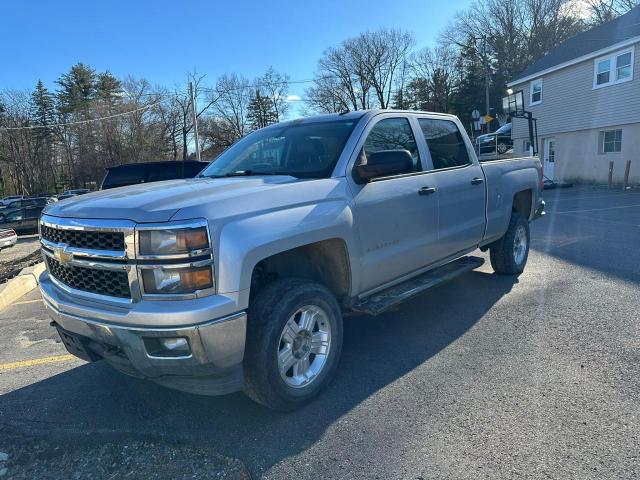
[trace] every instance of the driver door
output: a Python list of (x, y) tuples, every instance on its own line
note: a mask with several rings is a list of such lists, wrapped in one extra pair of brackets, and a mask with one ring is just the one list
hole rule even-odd
[(354, 219), (361, 246), (361, 280), (360, 291), (370, 290), (413, 272), (434, 261), (433, 255), (437, 246), (438, 199), (437, 191), (430, 189), (429, 176), (423, 174), (422, 162), (415, 139), (415, 130), (412, 118), (390, 114), (374, 117), (373, 124), (367, 127), (357, 151), (363, 149), (365, 155), (382, 150), (408, 150), (413, 158), (413, 171), (387, 177), (375, 178), (362, 185), (356, 184)]

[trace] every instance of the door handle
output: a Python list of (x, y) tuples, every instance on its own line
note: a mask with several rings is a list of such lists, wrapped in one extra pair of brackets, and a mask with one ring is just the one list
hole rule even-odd
[(420, 188), (418, 192), (420, 196), (421, 195), (429, 195), (436, 192), (436, 188), (434, 187), (429, 187), (425, 186), (425, 187)]
[(474, 185), (482, 184), (484, 181), (485, 180), (479, 177), (476, 177), (471, 180), (471, 184)]

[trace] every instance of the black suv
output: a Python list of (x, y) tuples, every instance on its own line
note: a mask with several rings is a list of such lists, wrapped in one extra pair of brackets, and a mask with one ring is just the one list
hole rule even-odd
[(126, 164), (107, 168), (107, 173), (102, 181), (101, 190), (137, 184), (176, 179), (189, 178), (193, 178), (209, 164), (208, 162), (188, 161), (161, 161), (157, 162)]

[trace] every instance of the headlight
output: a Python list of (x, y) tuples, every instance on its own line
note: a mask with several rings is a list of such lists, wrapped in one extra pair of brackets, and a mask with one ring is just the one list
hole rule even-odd
[(212, 293), (215, 282), (213, 272), (213, 260), (207, 227), (204, 221), (194, 220), (169, 228), (150, 226), (140, 229), (137, 234), (139, 258), (140, 262), (137, 267), (143, 295), (166, 295), (168, 299), (175, 295), (191, 298), (192, 294), (207, 295)]
[(196, 227), (198, 228), (174, 229), (150, 230), (142, 230), (139, 234), (139, 250), (141, 255), (154, 255), (181, 254), (203, 249), (209, 247), (207, 231), (205, 227)]
[(188, 294), (213, 287), (212, 267), (209, 265), (204, 267), (170, 268), (157, 267), (155, 268), (142, 270), (142, 278), (144, 285), (144, 291), (148, 294)]

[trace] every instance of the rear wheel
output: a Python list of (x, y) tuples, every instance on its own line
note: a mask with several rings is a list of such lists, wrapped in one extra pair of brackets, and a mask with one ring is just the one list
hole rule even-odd
[(496, 273), (508, 275), (516, 275), (522, 273), (526, 265), (529, 251), (530, 237), (529, 223), (523, 215), (513, 211), (508, 229), (504, 236), (490, 246), (490, 258), (492, 267)]
[(498, 153), (501, 154), (505, 154), (508, 150), (509, 149), (507, 145), (506, 144), (501, 142), (502, 143), (498, 143), (497, 148)]
[(295, 409), (315, 397), (330, 381), (335, 371), (341, 353), (342, 337), (342, 319), (339, 305), (331, 292), (322, 285), (308, 280), (291, 278), (278, 280), (266, 286), (256, 297), (250, 306), (247, 329), (247, 341), (244, 364), (245, 372), (245, 391), (250, 398), (272, 409), (283, 411)]

